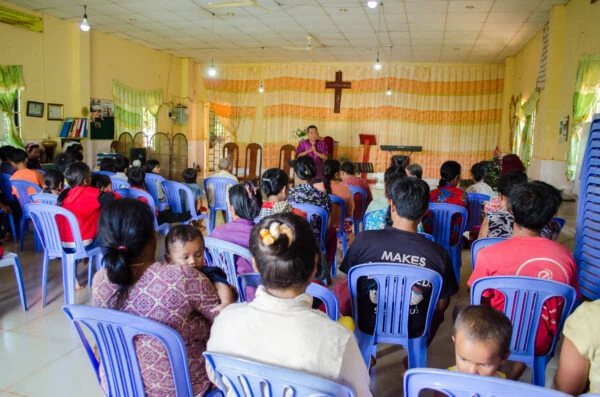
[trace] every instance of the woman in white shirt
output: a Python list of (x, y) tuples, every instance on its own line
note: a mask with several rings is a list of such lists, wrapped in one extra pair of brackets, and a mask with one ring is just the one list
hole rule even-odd
[[(305, 372), (349, 385), (354, 388), (358, 397), (368, 397), (372, 395), (369, 389), (369, 375), (353, 334), (342, 325), (329, 319), (324, 313), (311, 309), (313, 298), (305, 293), (307, 286), (314, 280), (317, 260), (317, 247), (311, 227), (306, 220), (292, 213), (280, 213), (263, 218), (253, 229), (250, 238), (250, 245), (255, 269), (261, 274), (263, 286), (259, 287), (253, 302), (231, 305), (224, 309), (213, 324), (206, 351), (235, 355), (268, 364)], [(207, 367), (211, 380), (215, 380), (211, 370)]]

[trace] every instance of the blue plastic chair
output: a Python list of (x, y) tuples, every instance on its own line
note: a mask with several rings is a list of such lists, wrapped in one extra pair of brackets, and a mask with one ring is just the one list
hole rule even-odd
[(488, 376), (475, 375), (446, 370), (425, 368), (409, 369), (405, 374), (403, 387), (405, 397), (419, 397), (421, 390), (432, 390), (440, 392), (447, 396), (456, 397), (507, 397), (524, 396), (547, 397), (570, 397), (570, 395), (553, 390), (520, 382)]
[[(49, 259), (61, 258), (62, 268), (64, 296), (65, 304), (73, 304), (75, 300), (76, 259), (89, 258), (88, 273), (88, 286), (91, 286), (95, 258), (97, 266), (101, 265), (102, 253), (101, 247), (84, 248), (78, 223), (75, 215), (66, 209), (55, 205), (33, 203), (26, 206), (36, 230), (41, 237), (41, 241), (44, 249), (43, 258), (42, 293), (42, 306), (46, 304), (48, 274)], [(62, 216), (68, 223), (73, 235), (75, 247), (67, 253), (63, 248), (57, 221), (57, 216)]]
[(474, 269), (476, 264), (476, 259), (478, 254), (481, 249), (488, 247), (502, 241), (508, 240), (506, 238), (494, 237), (489, 238), (482, 238), (474, 241), (471, 246), (471, 257), (472, 269)]
[(96, 171), (92, 172), (92, 175), (97, 175), (95, 174), (102, 175), (106, 175), (110, 177), (114, 176), (115, 174), (114, 172), (99, 170), (101, 171)]
[[(457, 283), (460, 283), (460, 270), (462, 262), (461, 256), (462, 242), (462, 236), (465, 231), (468, 214), (467, 208), (453, 204), (433, 203), (429, 203), (429, 209), (433, 214), (433, 235), (436, 242), (444, 247), (450, 255)], [(453, 245), (450, 244), (451, 232), (451, 226), (452, 218), (454, 214), (460, 215), (462, 219), (458, 242)]]
[(30, 195), (32, 201), (36, 203), (45, 204), (56, 205), (57, 203), (58, 196), (48, 193), (35, 193)]
[(12, 266), (15, 274), (15, 278), (17, 285), (19, 295), (21, 304), (23, 311), (27, 311), (27, 303), (21, 267), (19, 258), (17, 254), (9, 252), (5, 252), (0, 261), (0, 268), (5, 267)]
[(322, 253), (325, 254), (325, 240), (327, 228), (328, 220), (328, 214), (326, 210), (321, 207), (311, 204), (302, 204), (291, 202), (292, 207), (306, 213), (306, 220), (310, 223), (312, 218), (316, 217), (321, 219), (321, 224), (319, 238), (321, 250)]
[[(186, 208), (190, 214), (190, 218), (183, 223), (188, 224), (192, 221), (206, 219), (208, 215), (202, 214), (198, 214), (196, 210), (194, 195), (188, 187), (181, 183), (164, 179), (161, 183), (162, 183), (168, 205), (173, 213), (183, 213)], [(183, 193), (184, 197), (181, 197)]]
[[(205, 352), (204, 356), (215, 374), (217, 387), (225, 394), (228, 390), (225, 385), (232, 387), (234, 396), (267, 396), (274, 397), (293, 396), (302, 397), (306, 396), (341, 397), (356, 397), (351, 387), (309, 374), (280, 367), (273, 366), (241, 358), (219, 353)], [(269, 390), (266, 394), (262, 391)]]
[[(568, 285), (553, 281), (532, 277), (510, 276), (483, 277), (474, 282), (471, 289), (471, 304), (480, 305), (483, 293), (487, 290), (494, 290), (494, 293), (502, 293), (505, 298), (505, 306), (503, 311), (510, 320), (513, 326), (513, 330), (510, 347), (511, 353), (509, 360), (522, 362), (532, 368), (532, 383), (543, 387), (545, 383), (545, 369), (548, 362), (553, 356), (556, 344), (560, 336), (564, 322), (573, 309), (576, 297), (576, 290)], [(551, 297), (561, 297), (565, 300), (557, 330), (548, 353), (543, 356), (534, 356), (535, 340), (544, 302)]]
[[(237, 185), (236, 181), (232, 179), (223, 177), (209, 177), (204, 180), (204, 188), (206, 195), (210, 217), (210, 221), (207, 226), (207, 233), (210, 235), (215, 226), (217, 210), (225, 211), (227, 223), (232, 221), (232, 220), (227, 203), (227, 187)], [(212, 203), (209, 193), (209, 186), (212, 186), (213, 192), (213, 198)]]
[[(359, 325), (357, 300), (358, 296), (357, 285), (360, 277), (367, 277), (378, 282), (375, 331), (373, 335), (365, 334), (356, 326), (355, 335), (365, 363), (369, 368), (372, 351), (373, 353), (378, 343), (400, 344), (408, 350), (409, 368), (425, 367), (427, 359), (427, 345), (432, 317), (437, 303), (442, 285), (442, 278), (440, 274), (432, 270), (413, 265), (393, 263), (371, 263), (353, 266), (348, 273), (348, 280), (354, 323)], [(425, 281), (430, 283), (432, 290), (427, 312), (427, 316), (423, 334), (419, 337), (409, 338), (409, 329), (408, 325), (412, 287), (416, 282)]]
[[(306, 293), (322, 301), (325, 306), (326, 313), (333, 321), (337, 321), (339, 317), (339, 306), (336, 295), (332, 291), (325, 287), (315, 283), (310, 283), (306, 290)], [(245, 274), (242, 274), (237, 277), (237, 285), (240, 296), (240, 302), (251, 302), (248, 298), (248, 288), (252, 288), (254, 290), (260, 285), (262, 285), (262, 279), (259, 273), (249, 273)]]
[(420, 232), (419, 234), (423, 235), (424, 237), (433, 242), (435, 242), (435, 240), (433, 236), (431, 234), (425, 233)]
[[(41, 188), (36, 184), (22, 180), (12, 180), (11, 183), (17, 192), (17, 197), (23, 213), (21, 218), (20, 227), (20, 251), (23, 251), (24, 233), (28, 226), (27, 221), (31, 218), (26, 208), (26, 205), (33, 202), (30, 197), (29, 189), (33, 189), (37, 193), (41, 193)], [(35, 250), (39, 251), (40, 248), (38, 236), (34, 234)]]
[[(355, 204), (355, 209), (354, 216), (347, 219), (353, 222), (354, 226), (354, 232), (356, 236), (360, 231), (360, 224), (363, 220), (366, 210), (367, 192), (362, 188), (357, 186), (351, 185), (344, 185), (348, 187), (352, 194)], [(360, 208), (359, 216), (356, 218), (356, 214), (359, 208)], [(358, 205), (359, 202), (362, 206), (358, 207), (357, 203)], [(360, 196), (358, 201), (356, 195)]]
[[(209, 237), (204, 237), (205, 249), (205, 255), (206, 263), (210, 266), (216, 266), (222, 269), (227, 276), (228, 283), (233, 286), (237, 286), (236, 258), (240, 257), (252, 263), (252, 256), (249, 250), (236, 244), (218, 239)], [(241, 300), (238, 297), (238, 302)]]
[[(153, 320), (128, 313), (109, 309), (83, 305), (63, 305), (63, 310), (69, 317), (73, 323), (94, 369), (98, 381), (100, 384), (99, 366), (103, 365), (108, 391), (108, 396), (134, 397), (146, 395), (144, 389), (138, 357), (134, 343), (134, 338), (139, 335), (147, 335), (158, 339), (165, 347), (170, 361), (176, 397), (193, 397), (193, 393), (190, 378), (186, 346), (180, 334), (168, 326)], [(84, 331), (85, 327), (90, 332), (94, 339), (100, 357), (100, 361), (95, 357), (93, 344), (88, 341)]]
[(556, 223), (559, 227), (558, 232), (557, 230), (554, 234), (553, 232), (552, 239), (555, 241), (557, 241), (559, 236), (566, 223), (566, 220), (562, 218), (558, 217), (554, 217), (552, 221), (552, 222)]
[(344, 222), (346, 210), (346, 205), (344, 199), (340, 197), (333, 194), (329, 194), (330, 199), (332, 203), (332, 211), (335, 211), (335, 205), (339, 206), (340, 216), (340, 225), (333, 225), (338, 227), (336, 242), (336, 252), (335, 256), (334, 263), (331, 270), (331, 276), (335, 277), (337, 273), (338, 261), (337, 247), (337, 243), (341, 238), (342, 246), (342, 257), (346, 257), (347, 247), (347, 240), (346, 235), (344, 231)]
[(158, 208), (159, 211), (163, 211), (167, 206), (167, 202), (160, 202), (159, 197), (159, 189), (157, 183), (162, 186), (162, 182), (166, 179), (160, 175), (148, 172), (145, 175), (145, 181), (148, 192), (149, 192)]
[(125, 180), (121, 178), (113, 177), (115, 176), (110, 176), (111, 181), (112, 185), (112, 189), (115, 190), (122, 188), (129, 188), (131, 187), (129, 183)]
[(0, 173), (0, 191), (1, 189), (3, 195), (4, 201), (16, 200), (12, 192), (12, 185), (10, 180), (11, 176), (11, 175), (4, 173)]
[(468, 206), (469, 204), (468, 213), (468, 218), (466, 228), (465, 230), (470, 231), (472, 227), (481, 225), (481, 214), (483, 202), (490, 200), (490, 196), (484, 194), (474, 193), (468, 193)]
[(154, 227), (159, 235), (165, 235), (169, 232), (170, 224), (166, 223), (159, 225), (157, 219), (156, 213), (155, 202), (152, 196), (147, 192), (140, 189), (125, 188), (115, 190), (115, 192), (124, 198), (131, 198), (138, 199), (143, 198), (147, 201), (151, 211), (153, 215)]

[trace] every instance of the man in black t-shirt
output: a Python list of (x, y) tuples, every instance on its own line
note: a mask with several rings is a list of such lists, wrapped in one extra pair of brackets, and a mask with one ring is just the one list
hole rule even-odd
[[(432, 340), (444, 317), (444, 311), (447, 307), (451, 296), (457, 292), (458, 287), (449, 255), (443, 247), (417, 233), (417, 226), (428, 210), (429, 198), (429, 187), (424, 181), (412, 178), (397, 178), (386, 185), (386, 194), (390, 201), (392, 226), (381, 230), (364, 231), (356, 236), (342, 263), (340, 270), (347, 274), (353, 266), (374, 262), (386, 262), (408, 264), (424, 267), (436, 271), (442, 276), (443, 284), (430, 329), (429, 339)], [(431, 294), (431, 286), (425, 281), (412, 286), (411, 302), (409, 322), (409, 337), (416, 337), (422, 334), (425, 326), (427, 308)], [(358, 283), (358, 302), (359, 318), (358, 327), (364, 332), (372, 334), (374, 328), (376, 304), (376, 284), (374, 280), (369, 280), (362, 276)]]

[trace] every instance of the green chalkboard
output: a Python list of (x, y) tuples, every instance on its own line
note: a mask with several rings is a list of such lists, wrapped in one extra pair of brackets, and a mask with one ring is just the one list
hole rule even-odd
[(104, 117), (101, 119), (92, 119), (90, 122), (91, 133), (90, 135), (91, 139), (113, 140), (115, 132), (114, 127), (114, 117)]

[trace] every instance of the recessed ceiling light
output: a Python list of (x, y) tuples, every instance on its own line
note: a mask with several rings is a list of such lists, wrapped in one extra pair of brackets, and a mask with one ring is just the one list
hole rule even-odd
[(470, 9), (474, 9), (476, 7), (473, 5), (468, 5), (464, 8)]
[(378, 1), (376, 0), (370, 0), (367, 2), (367, 6), (372, 9), (377, 7), (378, 3)]

